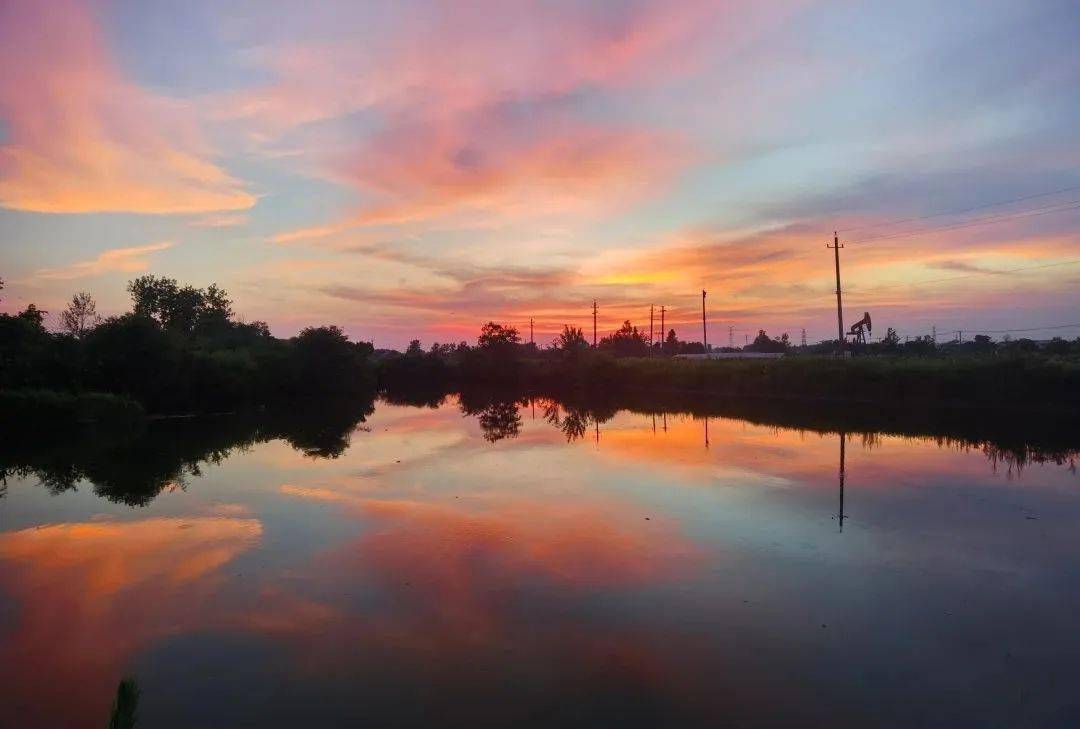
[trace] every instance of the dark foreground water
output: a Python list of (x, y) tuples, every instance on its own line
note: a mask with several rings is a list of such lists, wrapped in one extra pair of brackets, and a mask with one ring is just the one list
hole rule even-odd
[(602, 418), (540, 400), (462, 408), (454, 396), (435, 408), (380, 404), (360, 418), (302, 425), (228, 420), (159, 423), (145, 433), (97, 435), (88, 442), (31, 444), (6, 454), (6, 492), (0, 506), (0, 725), (14, 727), (106, 727), (120, 679), (136, 679), (138, 727), (741, 726), (917, 727), (1080, 727), (1080, 481), (1066, 448), (1044, 452), (954, 440), (790, 429), (727, 418), (606, 411)]

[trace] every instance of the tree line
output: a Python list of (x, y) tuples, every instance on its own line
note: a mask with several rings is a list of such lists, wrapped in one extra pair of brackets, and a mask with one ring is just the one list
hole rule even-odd
[(50, 332), (45, 325), (46, 313), (32, 304), (16, 314), (0, 314), (0, 390), (39, 390), (70, 393), (99, 392), (132, 399), (151, 412), (206, 412), (267, 405), (310, 396), (368, 393), (374, 390), (375, 380), (370, 361), (373, 351), (371, 343), (351, 342), (338, 326), (308, 327), (290, 339), (274, 338), (265, 322), (238, 322), (226, 291), (213, 284), (203, 288), (180, 284), (174, 279), (149, 275), (133, 279), (126, 288), (131, 298), (130, 312), (101, 319), (92, 295), (77, 293), (59, 316), (60, 332)]
[[(238, 320), (227, 292), (213, 283), (204, 288), (179, 284), (175, 279), (146, 275), (128, 282), (131, 311), (102, 319), (91, 294), (77, 293), (58, 316), (59, 332), (45, 327), (46, 313), (32, 304), (16, 314), (0, 314), (0, 394), (23, 407), (38, 402), (40, 412), (64, 412), (64, 393), (82, 397), (83, 411), (107, 411), (107, 397), (121, 398), (153, 413), (217, 412), (344, 395), (371, 397), (378, 388), (404, 399), (425, 399), (425, 393), (471, 383), (498, 383), (531, 386), (560, 384), (612, 388), (634, 384), (690, 386), (741, 391), (759, 379), (758, 369), (710, 368), (705, 372), (664, 363), (675, 355), (705, 352), (703, 343), (680, 340), (672, 328), (662, 341), (650, 343), (647, 334), (628, 321), (592, 346), (581, 328), (567, 325), (547, 348), (524, 342), (517, 328), (494, 322), (483, 324), (475, 343), (435, 343), (425, 350), (416, 339), (404, 351), (374, 350), (370, 342), (352, 342), (338, 326), (305, 327), (296, 337), (275, 338), (265, 322)], [(1067, 361), (1043, 372), (1073, 372), (1080, 341), (1055, 340), (1039, 345), (1029, 340), (994, 342), (982, 334), (963, 344), (940, 345), (925, 337), (903, 342), (891, 328), (882, 340), (861, 346), (859, 353), (905, 359), (945, 359), (956, 354), (989, 355), (1067, 355)], [(796, 348), (786, 334), (774, 339), (762, 329), (744, 351), (831, 355), (836, 341)], [(768, 370), (769, 392), (803, 388), (788, 382), (792, 372), (817, 372), (826, 365)], [(920, 368), (938, 379), (958, 371), (955, 364), (945, 368)], [(834, 373), (849, 380), (857, 374), (849, 366)], [(1001, 372), (1036, 371), (1002, 363)], [(915, 369), (892, 368), (892, 379)], [(833, 389), (846, 391), (847, 385), (838, 381)]]

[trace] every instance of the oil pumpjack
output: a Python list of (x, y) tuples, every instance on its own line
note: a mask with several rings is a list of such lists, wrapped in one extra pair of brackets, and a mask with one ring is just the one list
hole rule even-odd
[(853, 349), (857, 345), (865, 345), (867, 335), (872, 333), (872, 324), (869, 312), (864, 312), (863, 318), (853, 324), (848, 332), (848, 336), (852, 337), (852, 345)]

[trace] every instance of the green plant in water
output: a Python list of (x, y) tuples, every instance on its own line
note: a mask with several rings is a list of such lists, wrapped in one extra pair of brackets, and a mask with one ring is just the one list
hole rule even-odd
[(124, 678), (119, 682), (116, 695), (113, 705), (108, 729), (132, 729), (136, 726), (137, 716), (137, 709), (140, 693), (138, 685), (134, 678)]

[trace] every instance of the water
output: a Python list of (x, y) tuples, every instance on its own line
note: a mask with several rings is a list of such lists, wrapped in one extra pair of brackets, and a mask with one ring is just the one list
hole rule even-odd
[(452, 396), (435, 408), (380, 403), (347, 417), (302, 422), (228, 419), (164, 422), (140, 434), (99, 434), (88, 442), (24, 444), (6, 451), (6, 494), (0, 502), (0, 674), (4, 727), (105, 727), (119, 680), (136, 678), (138, 727), (529, 726), (1076, 726), (1080, 720), (1080, 617), (1080, 481), (1066, 447), (1007, 449), (989, 442), (787, 428), (732, 418), (621, 411), (579, 412), (548, 401), (464, 404)]

